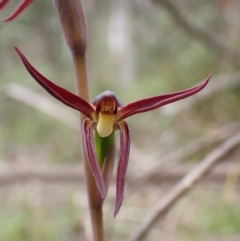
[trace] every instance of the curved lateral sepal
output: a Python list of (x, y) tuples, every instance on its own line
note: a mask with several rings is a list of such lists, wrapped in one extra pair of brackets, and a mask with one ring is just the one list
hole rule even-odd
[(19, 55), (23, 63), (28, 71), (35, 80), (49, 93), (54, 97), (66, 105), (70, 107), (79, 111), (85, 115), (90, 118), (94, 111), (93, 107), (87, 102), (83, 99), (60, 87), (49, 80), (39, 73), (29, 62), (19, 49), (15, 47), (15, 49)]
[(203, 82), (196, 86), (185, 90), (168, 94), (153, 97), (141, 100), (131, 103), (127, 105), (121, 109), (121, 112), (118, 118), (119, 121), (135, 114), (145, 112), (156, 109), (160, 107), (174, 102), (185, 98), (195, 94), (202, 90), (207, 84), (209, 81), (211, 77), (211, 75), (209, 75)]
[(106, 194), (106, 189), (104, 179), (97, 160), (96, 153), (94, 148), (93, 131), (92, 127), (93, 123), (90, 119), (85, 119), (83, 123), (83, 130), (82, 132), (84, 136), (83, 137), (84, 142), (87, 156), (88, 158), (89, 164), (97, 186), (102, 198), (104, 199)]
[(118, 125), (118, 127), (120, 131), (120, 150), (118, 166), (117, 170), (117, 174), (116, 193), (116, 201), (114, 213), (115, 218), (121, 206), (123, 200), (124, 194), (125, 178), (128, 164), (130, 149), (130, 134), (128, 126), (126, 122), (125, 121), (121, 121)]
[[(25, 9), (34, 1), (32, 0), (22, 0), (22, 1), (12, 13), (7, 17), (1, 20), (4, 21), (5, 21), (5, 22), (13, 20), (15, 18)], [(9, 1), (7, 0), (8, 1), (3, 1), (3, 4), (6, 5), (8, 2)], [(7, 3), (4, 4), (4, 2), (7, 2)], [(1, 9), (1, 5), (0, 7)]]
[(0, 10), (4, 8), (9, 2), (11, 0), (2, 0), (0, 3)]

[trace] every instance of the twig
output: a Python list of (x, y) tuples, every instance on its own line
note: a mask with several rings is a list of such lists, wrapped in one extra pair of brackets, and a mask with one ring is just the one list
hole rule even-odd
[(9, 97), (22, 102), (30, 106), (47, 115), (65, 125), (77, 131), (79, 130), (78, 124), (76, 116), (75, 116), (68, 111), (63, 107), (54, 103), (54, 102), (47, 98), (46, 98), (39, 94), (23, 86), (11, 83), (11, 84), (6, 85), (4, 89), (3, 90), (5, 94)]
[[(163, 169), (158, 173), (153, 173), (156, 175), (152, 175), (151, 179), (148, 179), (148, 184), (155, 184), (159, 186), (161, 183), (164, 184), (173, 184), (179, 181), (193, 169), (193, 165), (189, 165), (183, 164), (185, 165), (178, 165), (173, 168), (168, 170), (166, 173), (165, 169)], [(225, 164), (228, 162), (233, 162), (230, 160), (224, 160), (224, 164), (220, 164), (215, 167), (203, 181), (210, 182), (215, 184), (219, 184), (224, 182), (227, 177), (230, 164)], [(239, 176), (240, 172), (240, 166), (235, 164), (233, 164), (230, 171), (230, 174), (234, 176)], [(135, 187), (133, 188), (138, 189), (138, 183), (130, 183), (130, 187)], [(131, 173), (130, 175), (135, 175)]]
[[(161, 159), (160, 162), (149, 169), (145, 173), (141, 173), (138, 175), (131, 176), (130, 182), (137, 183), (138, 186), (144, 185), (144, 183), (158, 176), (158, 178), (164, 178), (172, 168), (174, 166), (178, 163), (186, 159), (190, 156), (195, 154), (207, 148), (220, 142), (224, 141), (232, 135), (238, 130), (240, 129), (240, 122), (235, 122), (231, 124), (226, 126), (225, 126), (218, 130), (208, 135), (194, 141), (192, 141), (184, 147), (177, 150), (164, 157), (154, 157), (154, 159)], [(148, 162), (151, 163), (150, 159)]]
[(82, 166), (66, 167), (67, 166), (61, 167), (51, 167), (47, 166), (43, 167), (26, 168), (20, 167), (16, 166), (18, 167), (1, 167), (0, 172), (0, 186), (16, 184), (14, 183), (18, 182), (26, 182), (39, 181), (45, 183), (56, 183), (60, 184), (73, 183), (78, 183), (84, 179), (84, 175), (82, 170)]
[(215, 50), (215, 51), (221, 55), (223, 54), (227, 54), (233, 57), (234, 60), (239, 63), (240, 61), (240, 56), (239, 51), (238, 51), (230, 46), (226, 43), (220, 37), (213, 33), (208, 31), (207, 30), (193, 24), (191, 20), (187, 18), (187, 14), (182, 11), (174, 1), (170, 0), (151, 0), (155, 3), (159, 4), (159, 5), (164, 7), (172, 17), (176, 24), (182, 28), (188, 34), (193, 37), (198, 41), (200, 41), (203, 43), (208, 47)]
[(143, 220), (136, 230), (134, 230), (130, 236), (125, 241), (138, 241), (143, 239), (156, 221), (160, 218), (162, 214), (168, 210), (180, 197), (193, 187), (194, 184), (199, 180), (220, 160), (233, 149), (240, 144), (240, 132), (225, 142), (216, 149), (209, 154), (204, 160), (185, 176), (165, 197), (158, 202), (156, 204), (149, 212)]
[[(45, 166), (37, 166), (31, 167), (5, 166), (0, 168), (0, 186), (9, 186), (18, 183), (40, 182), (44, 184), (54, 183), (58, 185), (67, 184), (77, 184), (82, 183), (84, 178), (84, 174), (81, 165), (75, 165), (73, 166), (57, 166), (53, 167)], [(170, 184), (175, 183), (185, 176), (194, 167), (191, 165), (178, 165), (173, 169), (169, 170), (166, 174), (164, 169), (160, 170), (157, 175), (153, 176), (148, 181), (149, 184), (155, 184), (159, 185), (160, 182), (166, 184)], [(209, 181), (215, 183), (223, 182), (228, 174), (230, 164), (226, 163), (218, 165), (210, 174), (209, 177), (206, 181)], [(231, 168), (231, 175), (238, 176), (240, 175), (240, 166), (235, 164)], [(132, 183), (127, 182), (128, 187), (135, 190), (138, 183), (130, 182)], [(129, 172), (129, 176), (133, 176), (137, 173), (133, 172)], [(117, 178), (114, 175), (113, 178)]]

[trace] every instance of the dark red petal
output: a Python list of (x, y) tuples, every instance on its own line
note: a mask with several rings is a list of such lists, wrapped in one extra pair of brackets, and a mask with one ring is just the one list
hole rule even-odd
[(0, 10), (4, 8), (8, 3), (10, 0), (2, 0), (0, 3)]
[(6, 18), (2, 19), (2, 21), (6, 21), (5, 22), (13, 20), (15, 18), (26, 8), (34, 1), (32, 0), (23, 0), (14, 11), (14, 12), (10, 14), (11, 15)]
[(91, 114), (95, 111), (94, 110), (90, 104), (84, 100), (77, 96), (58, 86), (53, 83), (38, 72), (28, 61), (18, 48), (15, 47), (15, 49), (19, 55), (23, 63), (28, 71), (35, 80), (49, 93), (54, 97), (66, 105), (70, 107), (79, 111), (88, 117), (91, 118)]
[(120, 150), (118, 166), (117, 171), (116, 197), (116, 201), (114, 213), (114, 217), (116, 216), (121, 206), (124, 195), (124, 191), (125, 179), (128, 163), (129, 158), (130, 146), (130, 134), (127, 123), (123, 121), (121, 121), (118, 126), (120, 131)]
[(91, 120), (87, 119), (86, 119), (83, 124), (83, 132), (82, 130), (83, 136), (85, 138), (83, 138), (85, 146), (86, 152), (89, 162), (89, 164), (96, 182), (96, 184), (100, 193), (103, 199), (104, 197), (105, 199), (106, 191), (105, 184), (97, 159), (94, 146), (93, 133), (92, 127), (93, 123)]
[(119, 121), (135, 114), (150, 111), (173, 102), (180, 100), (195, 94), (202, 90), (207, 84), (209, 81), (211, 77), (211, 75), (209, 75), (202, 83), (192, 88), (181, 91), (163, 95), (158, 96), (141, 100), (131, 103), (122, 108), (119, 112), (119, 114), (118, 121)]

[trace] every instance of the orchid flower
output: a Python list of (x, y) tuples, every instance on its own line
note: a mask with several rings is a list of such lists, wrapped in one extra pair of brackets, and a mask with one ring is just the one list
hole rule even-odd
[(120, 149), (117, 172), (116, 191), (116, 200), (114, 214), (115, 217), (121, 206), (124, 194), (125, 175), (126, 175), (130, 149), (130, 134), (128, 126), (124, 119), (136, 114), (153, 110), (168, 104), (185, 98), (195, 94), (202, 90), (207, 84), (210, 79), (211, 75), (210, 75), (200, 84), (194, 87), (181, 91), (144, 99), (125, 105), (120, 101), (112, 91), (106, 91), (94, 98), (91, 103), (86, 102), (85, 100), (77, 96), (58, 86), (39, 73), (28, 61), (25, 56), (21, 53), (19, 49), (15, 47), (15, 48), (27, 70), (31, 75), (44, 89), (61, 102), (70, 107), (77, 110), (86, 116), (85, 120), (82, 124), (82, 131), (84, 138), (84, 142), (89, 163), (99, 191), (104, 200), (106, 193), (106, 188), (102, 173), (102, 168), (104, 160), (100, 161), (95, 149), (93, 131), (95, 131), (95, 136), (101, 140), (111, 137), (116, 130), (120, 130)]
[[(22, 0), (22, 1), (12, 13), (7, 17), (1, 20), (4, 21), (5, 21), (5, 22), (13, 20), (15, 18), (25, 9), (34, 1), (32, 0)], [(0, 10), (2, 9), (7, 5), (10, 0), (1, 0), (0, 3)]]

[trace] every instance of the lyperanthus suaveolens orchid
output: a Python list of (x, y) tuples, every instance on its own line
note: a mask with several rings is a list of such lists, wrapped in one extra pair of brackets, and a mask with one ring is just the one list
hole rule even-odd
[(90, 103), (60, 87), (51, 82), (42, 75), (32, 66), (21, 52), (16, 48), (15, 48), (27, 70), (36, 81), (48, 92), (54, 97), (66, 105), (79, 111), (87, 117), (82, 124), (82, 131), (84, 138), (86, 151), (91, 169), (101, 196), (104, 198), (106, 194), (106, 189), (102, 173), (103, 159), (95, 149), (93, 131), (95, 131), (95, 138), (100, 138), (103, 142), (107, 137), (107, 141), (111, 140), (115, 131), (120, 130), (120, 149), (117, 172), (116, 191), (116, 200), (114, 214), (115, 217), (121, 206), (124, 194), (125, 177), (128, 163), (130, 147), (130, 135), (128, 125), (124, 120), (129, 117), (136, 114), (153, 110), (168, 104), (185, 98), (195, 94), (202, 90), (207, 84), (211, 76), (210, 75), (200, 84), (194, 87), (181, 91), (144, 99), (125, 105), (118, 99), (114, 93), (110, 91), (106, 91), (99, 95)]
[[(13, 20), (15, 18), (25, 9), (34, 1), (32, 0), (22, 0), (22, 1), (12, 13), (7, 17), (1, 20), (4, 21), (5, 21), (5, 22)], [(0, 10), (2, 9), (7, 5), (10, 0), (1, 0), (0, 3)]]

